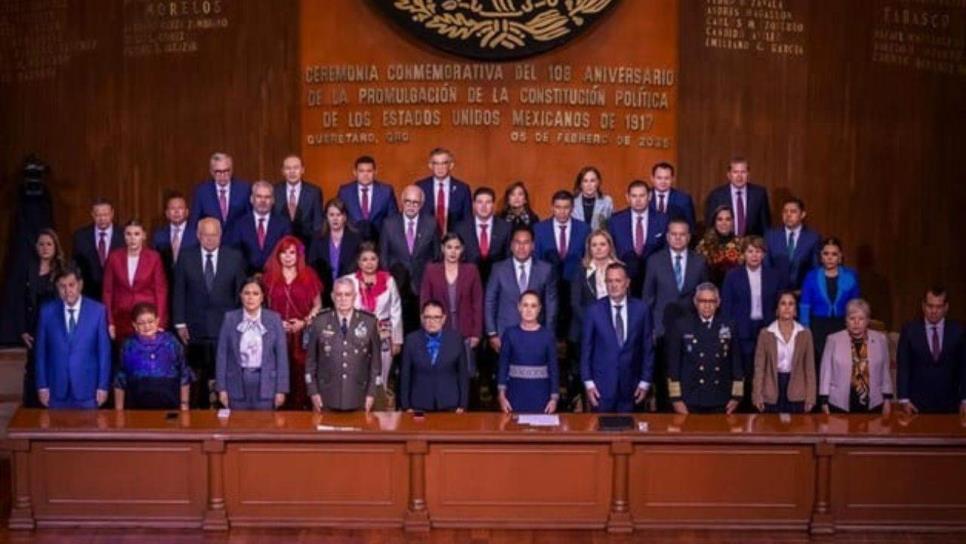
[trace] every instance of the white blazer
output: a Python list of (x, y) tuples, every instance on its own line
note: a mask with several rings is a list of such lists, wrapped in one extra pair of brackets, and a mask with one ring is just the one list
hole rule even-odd
[[(852, 365), (852, 341), (847, 329), (828, 335), (821, 361), (819, 395), (827, 395), (829, 404), (848, 412), (851, 387)], [(869, 394), (869, 407), (881, 406), (885, 394), (892, 394), (894, 390), (890, 369), (890, 361), (887, 338), (883, 333), (869, 330), (868, 335), (868, 353), (870, 389)]]

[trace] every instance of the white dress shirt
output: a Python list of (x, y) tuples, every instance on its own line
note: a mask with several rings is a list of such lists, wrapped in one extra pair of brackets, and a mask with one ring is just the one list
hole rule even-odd
[(259, 220), (264, 219), (264, 228), (267, 233), (269, 226), (270, 213), (268, 213), (263, 215), (253, 211), (255, 229), (257, 234), (258, 224), (259, 226)]
[(520, 274), (520, 267), (523, 266), (525, 271), (527, 280), (529, 285), (531, 283), (532, 257), (523, 262), (519, 261), (515, 258), (512, 259), (513, 264), (514, 268), (514, 276), (517, 284), (519, 284)]
[(760, 266), (754, 270), (747, 266), (745, 267), (749, 282), (751, 298), (750, 313), (749, 317), (753, 320), (759, 320), (763, 319), (762, 295), (762, 267)]
[(64, 308), (65, 330), (70, 331), (70, 319), (71, 315), (70, 310), (74, 310), (74, 315), (75, 323), (79, 325), (79, 319), (82, 301), (84, 297), (78, 297), (78, 299), (73, 306), (68, 306), (66, 302), (64, 304)]
[[(625, 343), (629, 335), (628, 322), (628, 300), (626, 296), (620, 301), (610, 300), (610, 307), (612, 324), (616, 332), (617, 314), (618, 314), (617, 305), (621, 306), (620, 313), (624, 326)], [(596, 389), (595, 381), (591, 380), (584, 380), (585, 389)], [(646, 380), (640, 380), (637, 387), (641, 389), (647, 390), (650, 385)]]
[(648, 238), (648, 211), (650, 210), (646, 209), (642, 212), (631, 210), (631, 239), (634, 248), (638, 242), (636, 232), (638, 222), (638, 218), (642, 218), (643, 233), (644, 237), (643, 244), (646, 247)]
[(474, 218), (477, 240), (479, 242), (481, 235), (482, 230), (481, 226), (486, 224), (487, 230), (487, 234), (491, 249), (493, 244), (493, 218), (492, 214), (489, 218), (485, 219), (480, 218), (474, 215)]
[(177, 234), (180, 240), (181, 246), (184, 246), (185, 242), (184, 238), (185, 230), (187, 225), (187, 221), (180, 224), (169, 223), (169, 227), (170, 237), (170, 241), (172, 246)]
[(732, 213), (735, 218), (735, 223), (734, 228), (737, 229), (737, 219), (736, 219), (738, 207), (738, 191), (741, 191), (741, 198), (746, 220), (745, 228), (747, 229), (748, 207), (747, 209), (748, 188), (747, 184), (740, 188), (736, 187), (732, 184), (729, 184), (731, 195)]
[(687, 249), (677, 252), (669, 247), (669, 249), (671, 260), (672, 273), (675, 267), (676, 259), (677, 254), (682, 256), (681, 261), (682, 275), (686, 280), (686, 274), (688, 257), (688, 253)]
[(785, 341), (779, 327), (777, 319), (766, 329), (776, 337), (777, 345), (777, 371), (780, 373), (789, 373), (792, 371), (793, 359), (797, 335), (805, 329), (800, 323), (794, 322), (792, 333), (788, 342)]
[(286, 211), (287, 209), (290, 195), (294, 188), (295, 194), (295, 200), (297, 204), (299, 200), (302, 184), (302, 180), (300, 180), (294, 184), (292, 184), (286, 181), (285, 189), (286, 187), (285, 196), (285, 202), (284, 200)]
[(363, 209), (363, 188), (367, 189), (370, 215), (373, 210), (373, 205), (374, 187), (375, 183), (374, 180), (372, 184), (366, 185), (357, 182), (357, 196), (360, 208), (360, 213)]
[(129, 254), (127, 256), (127, 274), (130, 287), (133, 286), (138, 264), (139, 262), (140, 254), (133, 256)]
[(98, 250), (98, 245), (100, 241), (100, 236), (102, 232), (106, 234), (104, 239), (106, 246), (106, 251), (109, 253), (111, 250), (111, 244), (113, 233), (113, 223), (108, 228), (104, 229), (100, 229), (95, 226), (94, 231), (94, 238), (95, 250)]
[(602, 269), (597, 269), (595, 264), (591, 262), (586, 272), (588, 278), (592, 276), (594, 277), (595, 287), (595, 295), (598, 300), (607, 296), (605, 273), (606, 272), (606, 268), (609, 264), (604, 266)]
[(553, 222), (554, 230), (553, 234), (555, 247), (559, 250), (559, 245), (560, 231), (561, 227), (565, 227), (565, 237), (568, 254), (570, 251), (570, 243), (572, 232), (572, 227), (573, 223), (572, 219), (568, 219), (568, 221), (564, 223), (560, 223), (555, 219)]
[(219, 200), (222, 190), (224, 190), (225, 197), (229, 210), (230, 208), (230, 196), (231, 184), (230, 179), (225, 185), (221, 185), (214, 181), (215, 189), (216, 202), (218, 202), (220, 207), (220, 200)]
[(655, 205), (655, 209), (660, 211), (660, 206), (662, 202), (661, 198), (663, 195), (663, 204), (666, 211), (669, 207), (670, 190), (666, 191), (660, 191), (654, 190), (652, 199)]

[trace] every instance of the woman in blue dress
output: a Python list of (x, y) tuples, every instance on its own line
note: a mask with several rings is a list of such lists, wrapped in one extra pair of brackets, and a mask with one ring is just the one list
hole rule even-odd
[(124, 342), (121, 352), (121, 366), (115, 377), (114, 384), (116, 409), (188, 409), (189, 390), (192, 374), (186, 363), (182, 346), (172, 333), (159, 330), (158, 308), (151, 303), (138, 303), (133, 307), (132, 316), (135, 333)]
[(521, 317), (520, 324), (503, 331), (498, 370), (498, 400), (503, 412), (552, 413), (556, 411), (559, 394), (559, 375), (556, 342), (553, 332), (541, 326), (538, 319), (541, 311), (541, 300), (535, 291), (526, 291), (521, 296), (517, 307)]

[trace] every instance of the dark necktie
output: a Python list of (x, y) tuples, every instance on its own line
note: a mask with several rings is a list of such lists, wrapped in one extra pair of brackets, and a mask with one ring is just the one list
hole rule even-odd
[(98, 244), (98, 255), (101, 266), (103, 266), (107, 258), (106, 231), (100, 231), (100, 236)]
[(789, 231), (787, 244), (788, 256), (790, 260), (792, 259), (794, 254), (795, 248), (795, 231)]
[(258, 222), (257, 235), (258, 246), (260, 250), (264, 250), (265, 241), (266, 237), (265, 220), (264, 218), (259, 218)]
[(940, 339), (938, 333), (938, 327), (934, 325), (930, 327), (932, 328), (931, 342), (931, 349), (932, 355), (934, 362), (938, 362), (941, 355)]
[(362, 195), (361, 203), (363, 219), (368, 220), (370, 215), (369, 189), (368, 187), (361, 187)]
[(635, 230), (634, 252), (638, 255), (642, 255), (645, 244), (645, 237), (643, 221), (643, 215), (638, 215)]
[(75, 329), (76, 329), (77, 323), (75, 314), (76, 310), (75, 308), (68, 308), (69, 315), (68, 324), (68, 334), (72, 335)]
[(734, 233), (738, 236), (744, 236), (746, 228), (745, 206), (743, 198), (743, 190), (737, 190), (735, 199), (736, 199), (735, 222), (736, 228)]
[(446, 232), (446, 226), (447, 222), (445, 200), (445, 195), (444, 184), (440, 183), (438, 186), (436, 212), (436, 220), (438, 229), (441, 234)]
[(660, 213), (666, 213), (665, 200), (665, 195), (663, 194), (659, 194), (658, 196), (659, 200), (658, 205), (658, 209)]
[(625, 326), (621, 311), (623, 306), (621, 305), (614, 305), (615, 313), (615, 326), (618, 343), (621, 347), (625, 341)]
[(215, 271), (213, 261), (213, 254), (209, 252), (210, 253), (206, 253), (206, 260), (203, 273), (206, 290), (210, 292), (212, 288), (215, 276)]
[(558, 252), (561, 259), (564, 259), (566, 256), (568, 248), (567, 244), (566, 233), (567, 225), (559, 225), (560, 233), (559, 231), (558, 246)]
[(348, 323), (347, 318), (342, 317), (341, 322), (341, 331), (343, 336), (346, 336), (348, 332)]

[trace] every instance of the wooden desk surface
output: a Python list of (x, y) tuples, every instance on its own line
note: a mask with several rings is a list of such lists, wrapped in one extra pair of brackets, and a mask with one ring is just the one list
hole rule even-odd
[[(783, 416), (769, 414), (705, 415), (635, 414), (635, 421), (647, 423), (647, 431), (602, 432), (597, 430), (597, 416), (592, 414), (560, 414), (560, 427), (537, 428), (519, 425), (513, 416), (497, 413), (429, 413), (422, 421), (402, 412), (346, 413), (272, 412), (232, 412), (228, 418), (219, 419), (214, 411), (181, 412), (171, 419), (163, 411), (57, 411), (21, 409), (14, 416), (8, 428), (9, 439), (95, 438), (168, 440), (177, 438), (196, 439), (207, 436), (229, 441), (272, 438), (276, 440), (337, 437), (340, 441), (357, 439), (397, 441), (413, 437), (444, 437), (448, 441), (491, 439), (503, 441), (541, 441), (610, 442), (617, 436), (631, 441), (704, 440), (715, 437), (737, 442), (795, 442), (824, 440), (838, 442), (845, 440), (882, 442), (923, 443), (941, 441), (951, 444), (966, 444), (966, 419), (956, 415), (915, 415), (894, 414), (887, 418), (880, 415), (800, 415)], [(318, 424), (346, 430), (318, 431)]]

